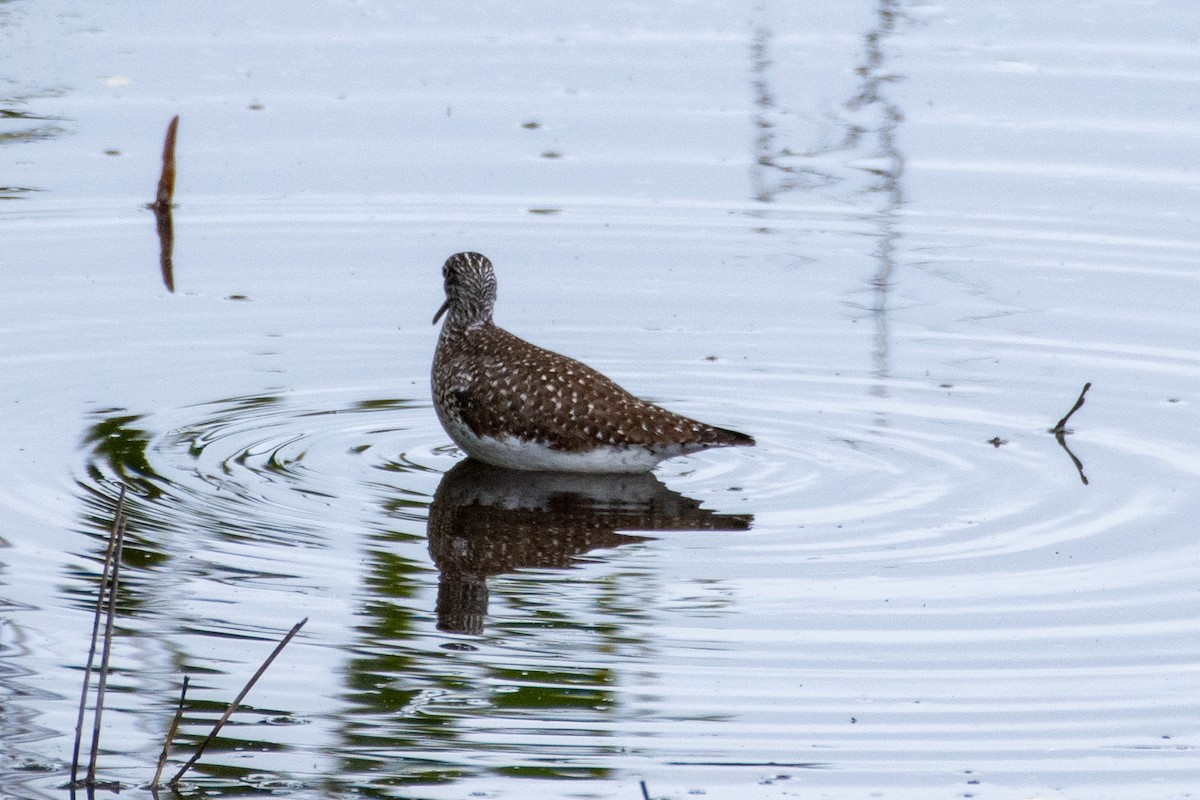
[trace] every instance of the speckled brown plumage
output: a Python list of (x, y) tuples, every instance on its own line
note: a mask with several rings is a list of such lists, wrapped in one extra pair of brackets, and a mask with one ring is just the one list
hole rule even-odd
[(475, 439), (529, 442), (553, 452), (581, 454), (601, 450), (618, 454), (639, 453), (650, 467), (659, 459), (710, 447), (754, 444), (748, 435), (698, 422), (635, 397), (608, 378), (580, 362), (533, 345), (492, 324), (496, 285), (490, 260), (477, 253), (460, 253), (449, 258), (443, 268), (447, 300), (433, 320), (448, 312), (437, 347), (432, 370), (433, 399), (440, 421), (454, 440), (470, 454), (505, 467), (505, 456), (482, 451)]

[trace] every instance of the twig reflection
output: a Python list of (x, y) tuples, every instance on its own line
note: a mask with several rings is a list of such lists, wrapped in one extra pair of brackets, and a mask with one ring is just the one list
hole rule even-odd
[(173, 245), (174, 239), (172, 211), (170, 205), (160, 208), (154, 208), (157, 232), (160, 244), (160, 269), (164, 285), (170, 293), (175, 291), (173, 272)]
[(1084, 472), (1081, 460), (1071, 451), (1066, 442), (1065, 437), (1065, 431), (1058, 430), (1053, 432), (1058, 443), (1071, 459), (1077, 470), (1081, 480), (1084, 485), (1088, 485), (1089, 481)]
[(751, 76), (756, 132), (753, 144), (754, 160), (751, 175), (753, 195), (760, 203), (770, 203), (786, 192), (809, 192), (849, 181), (851, 203), (864, 209), (861, 218), (872, 225), (867, 234), (878, 242), (871, 255), (877, 266), (869, 285), (871, 300), (862, 308), (873, 319), (875, 328), (872, 355), (875, 383), (870, 392), (877, 397), (886, 397), (891, 374), (891, 292), (896, 280), (901, 233), (898, 220), (905, 201), (903, 189), (905, 158), (898, 135), (905, 115), (889, 88), (904, 79), (890, 62), (890, 42), (902, 23), (909, 21), (898, 0), (877, 0), (872, 24), (864, 36), (863, 54), (855, 72), (860, 80), (830, 127), (840, 129), (831, 143), (808, 148), (787, 146), (777, 122), (784, 113), (777, 105), (771, 74), (771, 27), (762, 23), (754, 29), (750, 45)]

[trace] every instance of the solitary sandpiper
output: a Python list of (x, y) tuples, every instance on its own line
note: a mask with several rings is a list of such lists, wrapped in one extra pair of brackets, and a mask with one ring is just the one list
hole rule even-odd
[(437, 416), (452, 440), (467, 454), (485, 463), (517, 470), (610, 473), (646, 472), (665, 459), (713, 447), (755, 444), (752, 436), (698, 422), (637, 398), (600, 373), (578, 361), (536, 346), (493, 324), (496, 282), (491, 261), (479, 253), (465, 252), (449, 257), (443, 267), (446, 300), (433, 318), (434, 325), (446, 314), (432, 366), (432, 393)]

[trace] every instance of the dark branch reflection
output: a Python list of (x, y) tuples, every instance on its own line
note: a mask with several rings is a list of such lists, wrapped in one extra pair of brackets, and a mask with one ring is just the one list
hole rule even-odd
[(858, 144), (858, 140), (869, 132), (874, 140), (872, 149), (877, 161), (868, 171), (873, 178), (867, 190), (882, 199), (882, 203), (875, 213), (877, 246), (874, 254), (878, 267), (872, 283), (873, 299), (871, 309), (875, 322), (874, 373), (879, 382), (872, 390), (876, 396), (886, 396), (886, 381), (890, 376), (890, 353), (889, 296), (895, 277), (897, 243), (900, 235), (897, 229), (897, 218), (903, 202), (902, 181), (905, 160), (898, 142), (898, 129), (904, 117), (897, 103), (886, 95), (886, 88), (900, 77), (888, 70), (886, 42), (895, 32), (899, 16), (897, 0), (880, 0), (877, 10), (876, 25), (865, 37), (865, 61), (857, 70), (863, 80), (858, 93), (846, 106), (850, 111), (860, 113), (867, 109), (873, 110), (873, 127), (854, 126), (846, 144)]
[(160, 269), (164, 285), (168, 291), (173, 293), (175, 289), (173, 270), (173, 248), (174, 238), (172, 208), (170, 205), (153, 207), (160, 246)]
[(878, 0), (869, 30), (864, 34), (862, 56), (855, 72), (859, 80), (837, 116), (830, 142), (813, 147), (789, 147), (778, 124), (786, 114), (777, 105), (772, 84), (771, 29), (763, 23), (755, 28), (750, 44), (751, 86), (755, 114), (754, 163), (751, 173), (751, 189), (755, 199), (766, 205), (791, 192), (841, 191), (832, 187), (848, 187), (855, 207), (866, 206), (862, 218), (871, 225), (867, 234), (877, 241), (872, 255), (877, 265), (869, 287), (871, 298), (863, 309), (875, 323), (872, 351), (875, 396), (885, 397), (891, 372), (890, 333), (891, 291), (896, 279), (900, 210), (904, 202), (902, 187), (905, 160), (897, 134), (905, 116), (887, 89), (903, 78), (889, 65), (889, 44), (901, 23), (908, 21), (898, 0)]
[(1055, 430), (1053, 433), (1058, 443), (1067, 454), (1077, 470), (1080, 478), (1084, 485), (1089, 485), (1089, 481), (1085, 474), (1082, 462), (1073, 452), (1066, 443), (1065, 435), (1068, 431), (1060, 430)]
[(753, 516), (722, 514), (701, 507), (699, 502), (671, 490), (652, 475), (591, 475), (514, 472), (467, 460), (446, 473), (437, 490), (429, 510), (428, 543), (431, 556), (440, 571), (437, 610), (440, 631), (481, 634), (488, 605), (487, 577), (524, 568), (565, 568), (587, 552), (646, 540), (620, 531), (748, 530)]

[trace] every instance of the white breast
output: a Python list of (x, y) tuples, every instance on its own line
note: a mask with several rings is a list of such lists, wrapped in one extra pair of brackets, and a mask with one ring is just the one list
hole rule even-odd
[(442, 419), (443, 425), (456, 444), (469, 455), (486, 463), (511, 469), (529, 471), (553, 471), (595, 473), (631, 473), (648, 472), (662, 460), (686, 452), (682, 446), (630, 447), (602, 446), (590, 450), (574, 452), (555, 449), (544, 444), (506, 436), (497, 438), (477, 435), (458, 419), (447, 416)]

